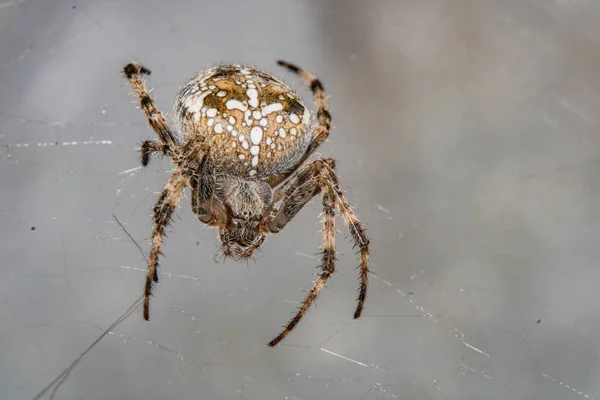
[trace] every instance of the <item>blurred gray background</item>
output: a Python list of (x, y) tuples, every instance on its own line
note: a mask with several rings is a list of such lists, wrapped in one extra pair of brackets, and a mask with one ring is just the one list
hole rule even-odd
[(357, 287), (357, 259), (340, 222), (338, 270), (315, 306), (279, 348), (265, 346), (292, 315), (314, 278), (320, 237), (319, 200), (310, 204), (281, 234), (269, 238), (256, 262), (238, 263), (214, 259), (218, 249), (217, 233), (198, 223), (184, 199), (168, 238), (150, 324), (143, 321), (139, 309), (89, 352), (56, 393), (59, 399), (537, 399), (600, 399), (600, 309), (599, 304), (600, 211), (600, 2), (589, 0), (360, 0), (163, 1), (0, 0), (0, 399), (32, 399), (141, 295), (146, 265), (134, 244), (112, 218), (114, 212), (146, 251), (151, 230), (151, 208), (168, 177), (169, 161), (154, 160), (146, 170), (139, 166), (137, 147), (142, 140), (154, 137), (119, 71), (125, 63), (135, 58), (154, 71), (149, 82), (161, 110), (169, 112), (180, 85), (206, 67), (227, 61), (255, 65), (290, 83), (311, 104), (310, 93), (296, 77), (276, 67), (275, 60), (284, 58), (308, 69), (321, 78), (331, 99), (334, 131), (319, 152), (336, 157), (343, 186), (372, 238), (372, 271), (365, 313), (357, 322), (351, 319)]

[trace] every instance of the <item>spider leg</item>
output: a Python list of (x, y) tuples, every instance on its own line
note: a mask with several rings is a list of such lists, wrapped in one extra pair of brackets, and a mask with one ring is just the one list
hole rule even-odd
[(277, 63), (295, 73), (308, 85), (313, 93), (317, 107), (318, 125), (313, 133), (313, 138), (307, 152), (309, 156), (328, 136), (331, 126), (331, 115), (328, 108), (328, 100), (325, 93), (324, 88), (320, 80), (315, 76), (309, 72), (297, 66), (280, 59)]
[(298, 162), (286, 173), (274, 181), (269, 183), (273, 187), (284, 181), (296, 171), (308, 158), (327, 138), (330, 132), (331, 126), (331, 115), (328, 106), (328, 100), (321, 82), (318, 78), (309, 72), (297, 66), (282, 60), (278, 60), (278, 65), (282, 66), (295, 73), (308, 85), (313, 93), (317, 107), (318, 124), (314, 129), (312, 133), (313, 137), (307, 149)]
[(140, 156), (141, 162), (144, 167), (148, 165), (151, 157), (156, 156), (163, 156), (169, 154), (167, 146), (155, 141), (147, 140), (142, 143), (140, 151)]
[(358, 318), (361, 313), (366, 295), (368, 279), (369, 241), (356, 216), (343, 196), (334, 170), (335, 164), (331, 158), (314, 160), (300, 169), (291, 180), (283, 186), (285, 192), (280, 209), (275, 214), (267, 223), (267, 229), (272, 232), (278, 232), (299, 212), (301, 208), (317, 194), (322, 193), (323, 208), (324, 240), (321, 267), (322, 271), (297, 313), (279, 335), (268, 344), (274, 346), (287, 336), (294, 328), (314, 301), (334, 271), (335, 255), (335, 207), (338, 208), (350, 230), (355, 243), (360, 248), (361, 260), (361, 278), (357, 307), (353, 318)]
[(309, 293), (296, 314), (278, 336), (267, 344), (271, 347), (275, 346), (291, 332), (316, 299), (319, 293), (335, 270), (335, 208), (334, 195), (330, 185), (320, 185), (318, 181), (319, 177), (313, 176), (314, 168), (319, 168), (318, 164), (325, 160), (317, 160), (300, 171), (297, 178), (290, 185), (284, 198), (281, 210), (291, 218), (315, 195), (322, 191), (324, 238), (320, 268), (322, 270)]
[(163, 242), (164, 233), (181, 198), (188, 183), (189, 177), (184, 174), (180, 168), (176, 168), (160, 195), (153, 210), (154, 220), (153, 226), (152, 245), (149, 257), (148, 273), (146, 279), (144, 297), (144, 319), (149, 321), (149, 302), (153, 287), (153, 282), (158, 282), (158, 275), (157, 271), (158, 265), (158, 258), (161, 254), (161, 246)]
[(348, 203), (339, 187), (336, 184), (333, 189), (335, 193), (335, 203), (345, 221), (350, 231), (354, 244), (354, 248), (358, 247), (360, 255), (360, 282), (359, 293), (357, 299), (357, 306), (353, 317), (356, 319), (360, 317), (364, 304), (366, 296), (368, 282), (369, 244), (370, 242), (362, 225), (354, 212)]
[[(123, 68), (123, 72), (140, 101), (140, 105), (148, 119), (150, 125), (158, 136), (160, 143), (146, 141), (142, 146), (142, 164), (146, 166), (152, 153), (159, 152), (173, 157), (175, 154), (175, 150), (178, 146), (176, 141), (162, 113), (156, 107), (154, 101), (151, 97), (145, 86), (145, 82), (142, 76), (150, 74), (150, 70), (134, 63), (129, 63)], [(146, 144), (148, 143), (155, 143), (156, 146)]]

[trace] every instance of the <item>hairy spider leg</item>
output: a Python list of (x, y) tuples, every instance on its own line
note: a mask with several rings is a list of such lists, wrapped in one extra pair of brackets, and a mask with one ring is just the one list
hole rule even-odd
[(184, 193), (186, 187), (190, 185), (190, 179), (195, 176), (196, 172), (201, 170), (208, 157), (209, 152), (209, 148), (196, 138), (192, 137), (184, 145), (181, 149), (181, 155), (182, 161), (175, 169), (158, 199), (153, 211), (154, 215), (152, 246), (149, 258), (148, 274), (146, 280), (144, 299), (144, 318), (149, 321), (149, 299), (152, 294), (153, 282), (158, 282), (158, 256), (162, 255), (161, 248), (165, 235), (164, 231), (172, 219), (173, 213)]
[(140, 105), (148, 119), (150, 125), (158, 136), (160, 142), (152, 141), (144, 141), (141, 148), (141, 162), (143, 166), (147, 166), (152, 155), (167, 155), (173, 157), (176, 155), (177, 144), (164, 116), (156, 107), (154, 102), (145, 86), (143, 75), (148, 75), (152, 72), (143, 66), (133, 63), (129, 63), (123, 68), (122, 72), (129, 81), (130, 86), (133, 88), (135, 94), (139, 99)]
[(315, 160), (300, 168), (291, 180), (284, 185), (285, 191), (281, 206), (269, 224), (269, 229), (273, 232), (278, 232), (298, 213), (300, 209), (318, 193), (322, 194), (324, 234), (324, 243), (322, 247), (321, 269), (322, 271), (298, 311), (281, 333), (268, 344), (271, 347), (276, 345), (292, 331), (315, 300), (319, 293), (335, 270), (335, 208), (338, 208), (350, 230), (355, 246), (359, 247), (361, 256), (360, 269), (360, 284), (357, 307), (353, 318), (359, 318), (365, 301), (368, 281), (369, 240), (358, 219), (344, 197), (339, 187), (338, 179), (334, 170), (335, 164), (331, 158)]
[(153, 209), (153, 228), (152, 245), (149, 257), (148, 274), (147, 273), (144, 295), (144, 308), (143, 312), (145, 320), (149, 320), (149, 303), (152, 292), (154, 282), (158, 282), (158, 258), (161, 254), (161, 248), (165, 235), (164, 233), (166, 228), (172, 220), (172, 216), (188, 184), (189, 176), (185, 175), (179, 167), (176, 168), (160, 195)]
[(292, 168), (284, 174), (271, 182), (269, 182), (273, 188), (291, 176), (308, 158), (327, 138), (330, 132), (331, 126), (331, 115), (328, 106), (328, 99), (325, 93), (324, 88), (321, 82), (317, 77), (306, 70), (283, 60), (278, 60), (277, 64), (295, 73), (309, 86), (313, 94), (317, 108), (317, 114), (318, 124), (314, 129), (312, 133), (313, 137), (305, 152), (300, 159)]
[(357, 306), (353, 318), (356, 319), (361, 315), (366, 297), (369, 270), (368, 266), (369, 262), (369, 241), (365, 230), (352, 209), (348, 203), (338, 185), (335, 185), (333, 189), (336, 194), (335, 201), (337, 207), (344, 220), (346, 225), (349, 229), (354, 243), (354, 248), (358, 247), (360, 255), (360, 262), (359, 266), (360, 272), (360, 284), (357, 299)]

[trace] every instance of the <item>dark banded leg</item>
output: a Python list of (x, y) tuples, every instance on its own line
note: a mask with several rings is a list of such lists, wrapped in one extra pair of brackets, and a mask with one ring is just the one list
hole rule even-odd
[(282, 333), (270, 342), (268, 346), (274, 346), (287, 336), (304, 315), (334, 271), (335, 253), (335, 207), (338, 208), (350, 230), (353, 239), (360, 252), (360, 284), (357, 307), (354, 314), (354, 318), (358, 318), (361, 314), (365, 299), (368, 280), (369, 240), (359, 221), (340, 190), (338, 180), (334, 170), (335, 164), (331, 158), (315, 160), (302, 167), (289, 182), (283, 186), (284, 194), (281, 206), (272, 219), (268, 223), (268, 229), (272, 232), (279, 232), (318, 192), (322, 193), (323, 201), (324, 244), (322, 250), (321, 267), (322, 271), (314, 285), (295, 316), (284, 329)]
[(319, 125), (313, 139), (313, 143), (318, 143), (315, 148), (326, 139), (331, 127), (331, 116), (328, 107), (328, 100), (325, 93), (324, 88), (320, 80), (315, 76), (309, 72), (283, 60), (278, 60), (278, 65), (282, 66), (297, 74), (310, 88), (313, 93), (317, 107), (317, 114)]
[(313, 93), (317, 107), (318, 124), (313, 131), (313, 137), (307, 149), (299, 161), (291, 168), (289, 172), (285, 174), (273, 182), (269, 182), (271, 186), (275, 186), (284, 181), (299, 167), (305, 162), (308, 158), (328, 137), (331, 127), (331, 115), (328, 106), (328, 100), (321, 82), (318, 78), (309, 72), (297, 66), (282, 60), (278, 60), (278, 65), (282, 66), (295, 73), (308, 85)]
[(150, 156), (155, 153), (159, 153), (171, 156), (175, 156), (175, 151), (177, 144), (163, 114), (157, 109), (153, 100), (145, 87), (145, 83), (142, 75), (150, 75), (150, 70), (134, 63), (129, 63), (123, 69), (123, 73), (139, 99), (140, 105), (147, 117), (150, 125), (158, 136), (160, 143), (148, 141), (143, 143), (141, 156), (143, 165), (147, 165), (149, 161)]
[(140, 151), (140, 156), (141, 162), (143, 166), (147, 166), (151, 158), (157, 156), (164, 156), (169, 154), (167, 146), (155, 141), (147, 140), (142, 143)]
[(153, 228), (152, 245), (149, 257), (148, 272), (146, 280), (144, 296), (144, 319), (149, 320), (149, 302), (153, 287), (153, 283), (158, 281), (158, 275), (157, 271), (158, 265), (158, 258), (161, 254), (161, 248), (163, 241), (165, 229), (169, 224), (175, 209), (178, 205), (181, 198), (188, 183), (189, 177), (183, 174), (180, 168), (176, 168), (159, 197), (153, 210), (154, 219)]
[[(276, 345), (288, 335), (295, 327), (312, 304), (316, 299), (319, 293), (335, 270), (335, 203), (333, 189), (328, 185), (320, 186), (316, 181), (309, 178), (302, 184), (291, 189), (289, 195), (285, 197), (282, 209), (288, 206), (288, 213), (296, 213), (307, 202), (303, 199), (311, 198), (320, 191), (322, 192), (322, 201), (323, 207), (322, 220), (324, 227), (324, 243), (322, 247), (322, 254), (320, 267), (322, 271), (319, 275), (312, 288), (296, 314), (290, 321), (281, 333), (267, 344), (272, 347)], [(313, 167), (320, 163), (312, 163)], [(312, 174), (312, 167), (311, 171), (306, 171)]]
[(356, 319), (360, 317), (365, 301), (368, 282), (368, 275), (369, 271), (368, 267), (369, 259), (369, 240), (364, 229), (361, 224), (356, 215), (348, 203), (340, 189), (336, 186), (333, 190), (336, 192), (335, 203), (349, 229), (354, 242), (354, 248), (358, 247), (360, 255), (360, 282), (359, 291), (357, 299), (357, 306), (353, 317)]

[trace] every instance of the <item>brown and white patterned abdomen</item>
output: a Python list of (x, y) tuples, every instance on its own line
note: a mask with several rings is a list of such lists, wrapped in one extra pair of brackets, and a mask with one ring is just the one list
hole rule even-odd
[(211, 150), (210, 158), (215, 164), (215, 172), (232, 173), (257, 179), (264, 179), (271, 175), (282, 172), (299, 160), (311, 140), (311, 119), (309, 111), (299, 98), (289, 87), (263, 72), (253, 68), (233, 65), (212, 68), (190, 80), (180, 91), (174, 109), (173, 118), (181, 145), (192, 136), (203, 136)]

